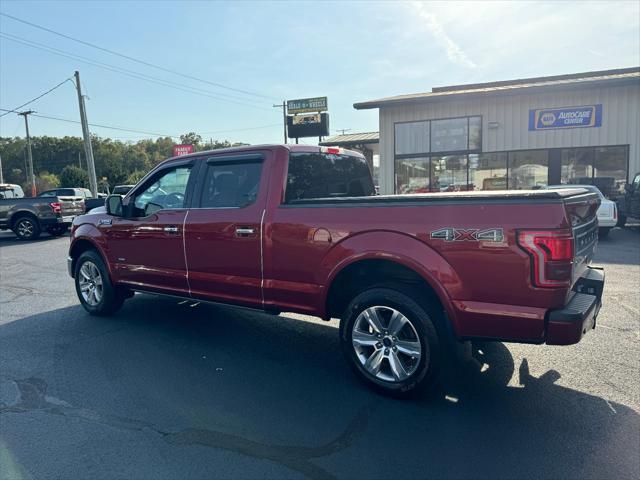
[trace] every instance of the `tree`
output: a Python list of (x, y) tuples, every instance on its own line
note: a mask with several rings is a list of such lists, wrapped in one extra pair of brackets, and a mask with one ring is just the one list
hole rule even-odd
[(147, 172), (145, 171), (136, 170), (129, 175), (126, 180), (125, 183), (131, 185), (136, 184), (145, 176)]
[(194, 145), (195, 149), (199, 146), (202, 141), (202, 137), (194, 132), (190, 132), (188, 133), (180, 136), (181, 144), (185, 144)]
[(84, 170), (76, 166), (68, 165), (61, 170), (60, 177), (60, 185), (63, 187), (67, 187), (74, 188), (72, 187), (88, 188), (89, 182), (88, 173)]
[(57, 175), (45, 171), (40, 173), (36, 179), (36, 184), (38, 192), (52, 189), (60, 187), (60, 180)]

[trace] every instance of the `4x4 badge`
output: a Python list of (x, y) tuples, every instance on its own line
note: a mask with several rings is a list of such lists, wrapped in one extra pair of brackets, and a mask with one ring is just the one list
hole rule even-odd
[(431, 232), (430, 237), (433, 239), (440, 239), (447, 242), (462, 241), (476, 241), (503, 242), (504, 239), (503, 228), (475, 229), (465, 229), (446, 227)]

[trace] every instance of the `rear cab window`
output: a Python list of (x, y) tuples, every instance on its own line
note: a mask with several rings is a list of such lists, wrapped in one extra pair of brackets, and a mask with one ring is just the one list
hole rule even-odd
[(285, 198), (285, 203), (294, 203), (300, 200), (345, 197), (359, 197), (376, 195), (369, 166), (364, 158), (345, 154), (331, 154), (319, 152), (298, 152), (290, 154), (289, 160)]

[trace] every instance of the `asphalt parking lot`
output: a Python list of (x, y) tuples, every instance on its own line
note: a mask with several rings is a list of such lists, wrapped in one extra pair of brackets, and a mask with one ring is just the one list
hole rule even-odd
[(597, 328), (575, 347), (492, 344), (475, 344), (473, 358), (458, 366), (438, 392), (408, 401), (392, 400), (371, 392), (354, 378), (340, 354), (335, 320), (328, 323), (302, 316), (278, 316), (138, 294), (113, 318), (91, 318), (78, 304), (71, 279), (66, 274), (67, 238), (43, 238), (31, 243), (17, 242), (10, 233), (0, 233), (0, 478), (164, 479), (245, 478), (396, 478), (640, 478), (640, 228), (616, 229), (599, 246), (596, 262), (605, 266), (607, 279), (604, 302)]

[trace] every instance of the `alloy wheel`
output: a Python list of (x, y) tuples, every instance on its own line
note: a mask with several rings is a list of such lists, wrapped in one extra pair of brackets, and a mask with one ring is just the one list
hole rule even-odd
[(423, 354), (423, 348), (415, 326), (408, 318), (396, 309), (386, 306), (371, 306), (362, 311), (353, 324), (352, 335), (352, 343), (357, 357), (364, 370), (377, 379), (389, 382), (402, 382), (416, 372)]
[(103, 296), (103, 281), (101, 273), (97, 266), (92, 261), (85, 261), (82, 265), (79, 271), (79, 285), (82, 297), (87, 304), (91, 306), (95, 306), (99, 304)]
[(23, 219), (18, 222), (16, 229), (19, 236), (25, 238), (30, 238), (34, 233), (35, 227), (32, 221), (28, 219)]

